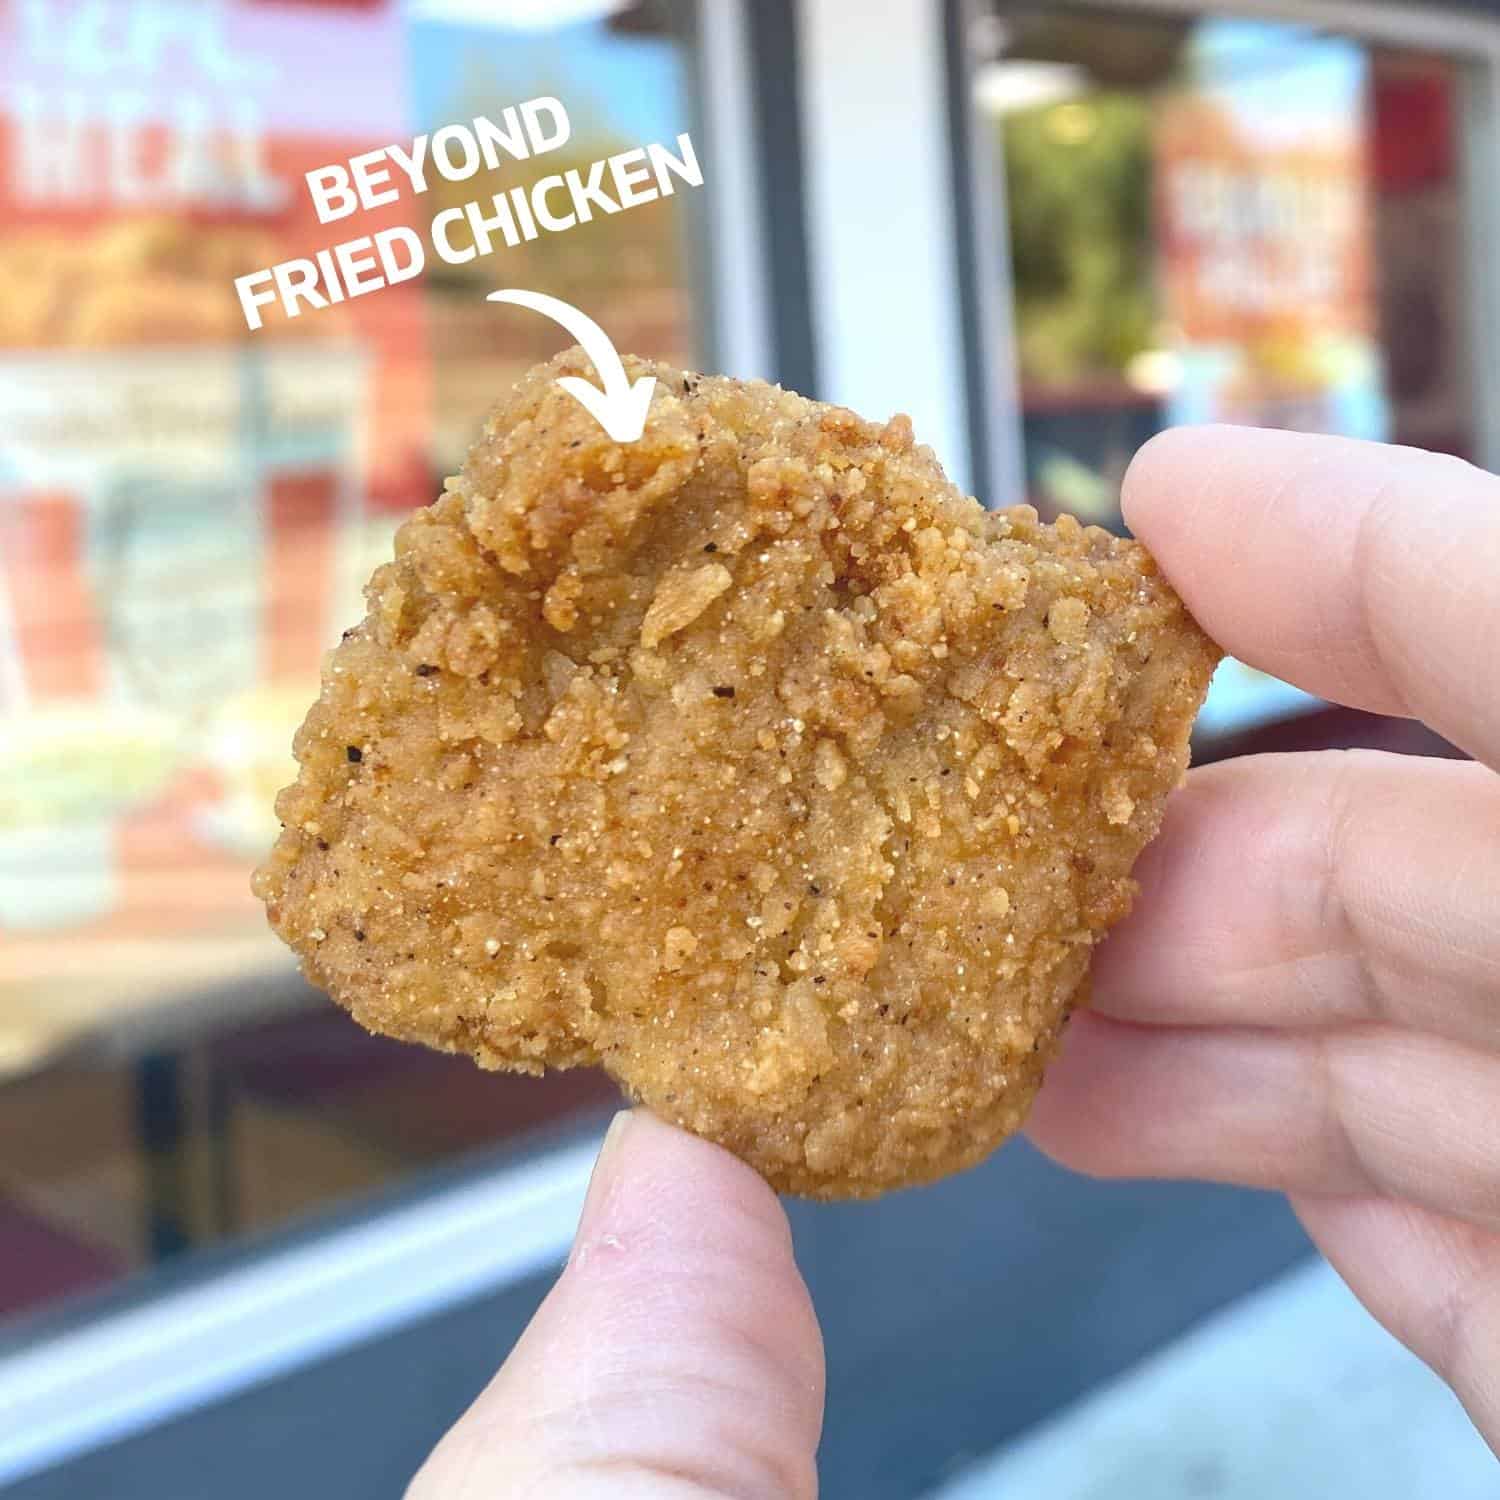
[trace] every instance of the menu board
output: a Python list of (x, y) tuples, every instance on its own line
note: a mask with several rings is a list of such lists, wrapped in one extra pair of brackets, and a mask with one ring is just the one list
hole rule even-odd
[(170, 989), (175, 964), (187, 977), (243, 965), (245, 944), (265, 942), (263, 918), (246, 890), (248, 861), (274, 833), (271, 794), (291, 776), (290, 732), (315, 694), (320, 654), (360, 612), (359, 586), (400, 511), (429, 498), (430, 380), (422, 293), (404, 286), (250, 336), (239, 309), (232, 278), (325, 242), (302, 184), (307, 169), (400, 135), (408, 119), (405, 45), (395, 0), (210, 0), (188, 5), (136, 0), (0, 0), (0, 987), (51, 984), (59, 1008), (68, 1002), (59, 975), (140, 968), (143, 983)]
[(580, 163), (643, 140), (671, 140), (691, 123), (683, 46), (656, 7), (498, 7), (442, 0), (0, 0), (0, 1074), (48, 1055), (48, 1045), (175, 996), (210, 997), (214, 980), (290, 962), (248, 891), (250, 868), (275, 837), (274, 793), (292, 778), (291, 735), (316, 694), (321, 656), (363, 612), (362, 589), (404, 513), (433, 499), (505, 383), (568, 340), (548, 319), (484, 312), (486, 292), (504, 284), (553, 293), (590, 312), (625, 348), (690, 365), (696, 352), (691, 210), (684, 194), (317, 310), (247, 328), (234, 278), (401, 224), (420, 234), (445, 206), (514, 185), (505, 167), (325, 225), (317, 222), (307, 172), (547, 93), (566, 100)]

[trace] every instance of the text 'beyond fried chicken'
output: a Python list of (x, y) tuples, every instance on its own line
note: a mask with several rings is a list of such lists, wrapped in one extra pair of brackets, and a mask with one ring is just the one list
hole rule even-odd
[(602, 1064), (636, 1101), (741, 1155), (780, 1189), (820, 1197), (864, 1196), (934, 1178), (977, 1161), (1020, 1126), (1071, 1007), (1084, 1000), (1091, 946), (1131, 903), (1130, 870), (1187, 763), (1189, 730), (1218, 655), (1140, 546), (1066, 519), (1044, 527), (1028, 507), (990, 514), (953, 487), (902, 416), (880, 426), (777, 388), (627, 361), (658, 382), (641, 440), (617, 445), (555, 378), (593, 369), (576, 349), (530, 372), (502, 403), (440, 501), (411, 518), (368, 588), (369, 613), (327, 660), (321, 693), (295, 741), (301, 776), (277, 799), (284, 830), (255, 884), (307, 974), (371, 1030), (471, 1055), (484, 1067), (522, 1070)]

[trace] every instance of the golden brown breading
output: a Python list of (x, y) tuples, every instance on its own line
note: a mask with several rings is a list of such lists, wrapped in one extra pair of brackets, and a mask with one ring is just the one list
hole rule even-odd
[(971, 1165), (1020, 1125), (1067, 1015), (1084, 994), (1091, 945), (1130, 905), (1130, 869), (1186, 765), (1189, 729), (1218, 656), (1140, 546), (1066, 519), (1043, 527), (1028, 507), (988, 514), (952, 486), (901, 416), (881, 427), (779, 389), (626, 361), (659, 381), (642, 440), (617, 446), (554, 379), (593, 370), (576, 349), (529, 373), (499, 408), (441, 500), (409, 521), (368, 589), (369, 613), (329, 658), (320, 699), (295, 740), (301, 776), (277, 801), (285, 829), (256, 882), (276, 929), (301, 955), (306, 972), (370, 1029), (473, 1055), (482, 1066), (525, 1070), (602, 1063), (638, 1101), (740, 1154), (780, 1189), (823, 1197), (870, 1195)]

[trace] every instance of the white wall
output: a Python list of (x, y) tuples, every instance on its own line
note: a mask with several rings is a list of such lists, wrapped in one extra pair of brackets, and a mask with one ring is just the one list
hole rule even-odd
[[(911, 414), (918, 440), (931, 444), (956, 484), (971, 489), (975, 468), (969, 448), (959, 296), (953, 238), (955, 227), (943, 57), (942, 8), (937, 0), (798, 0), (799, 55), (811, 286), (822, 398), (848, 406), (874, 421), (901, 410)], [(765, 164), (765, 170), (792, 170), (792, 164)]]

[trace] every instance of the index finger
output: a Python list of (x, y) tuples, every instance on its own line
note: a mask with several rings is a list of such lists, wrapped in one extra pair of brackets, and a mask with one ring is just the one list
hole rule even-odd
[(1179, 429), (1162, 434), (1140, 451), (1126, 476), (1123, 502), (1126, 518), (1205, 629), (1234, 656), (1320, 696), (1351, 707), (1421, 719), (1478, 758), (1500, 767), (1500, 480), (1459, 460), (1414, 450), (1346, 439), (1223, 426)]

